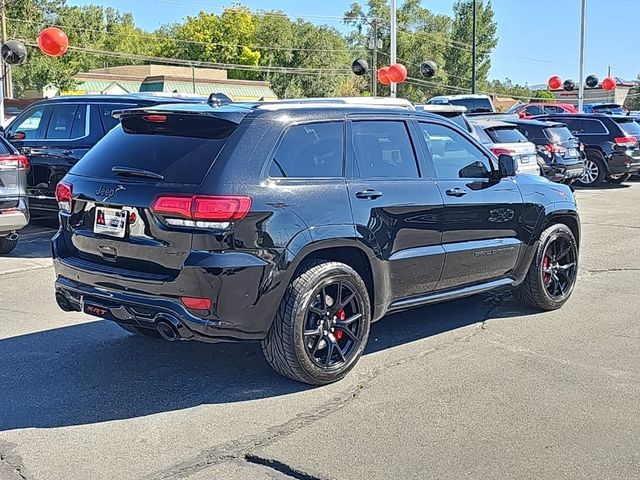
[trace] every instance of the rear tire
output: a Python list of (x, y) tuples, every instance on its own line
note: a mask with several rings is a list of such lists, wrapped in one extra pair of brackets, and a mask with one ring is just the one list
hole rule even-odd
[(587, 155), (587, 159), (585, 161), (584, 173), (578, 180), (578, 184), (587, 187), (595, 187), (600, 185), (604, 181), (606, 174), (606, 167), (604, 161), (600, 155), (591, 153)]
[(19, 239), (11, 240), (10, 240), (6, 237), (1, 237), (0, 240), (0, 255), (11, 253), (17, 247)]
[(265, 358), (275, 371), (294, 380), (314, 385), (324, 385), (340, 380), (355, 366), (365, 349), (370, 331), (371, 311), (369, 296), (364, 282), (355, 270), (346, 264), (335, 262), (314, 262), (304, 264), (288, 287), (269, 332), (262, 342), (262, 348)]
[(610, 177), (612, 176), (607, 176), (606, 179), (607, 182), (613, 184), (620, 184), (628, 180), (631, 176), (631, 174), (627, 173), (629, 174), (623, 174), (614, 178)]
[[(514, 291), (516, 298), (526, 305), (532, 308), (549, 311), (561, 308), (571, 296), (577, 278), (578, 264), (578, 247), (574, 236), (570, 229), (564, 224), (555, 224), (545, 230), (540, 237), (539, 245), (524, 282)], [(553, 288), (556, 278), (560, 284), (560, 288)], [(552, 292), (558, 293), (555, 296)], [(555, 249), (556, 245), (561, 245)]]
[(131, 334), (142, 337), (158, 339), (162, 338), (156, 330), (136, 327), (135, 326), (122, 324), (115, 322), (117, 326)]

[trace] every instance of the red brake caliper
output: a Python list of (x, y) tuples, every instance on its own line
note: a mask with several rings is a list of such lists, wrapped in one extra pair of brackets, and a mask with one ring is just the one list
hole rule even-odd
[[(543, 270), (547, 270), (549, 267), (550, 261), (550, 257), (546, 254), (543, 259)], [(550, 283), (551, 278), (551, 274), (547, 272), (543, 272), (543, 280), (545, 284), (546, 285)]]
[[(336, 318), (340, 321), (344, 321), (346, 318), (346, 314), (344, 311), (344, 309), (340, 309), (336, 314)], [(334, 333), (334, 338), (335, 336), (336, 340), (340, 340), (341, 339), (343, 335), (343, 331), (340, 329), (336, 329)]]

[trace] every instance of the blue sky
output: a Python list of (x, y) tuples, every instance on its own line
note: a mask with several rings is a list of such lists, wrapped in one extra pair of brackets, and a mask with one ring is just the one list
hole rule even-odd
[[(544, 84), (550, 75), (559, 75), (562, 79), (578, 77), (578, 60), (580, 0), (492, 0), (498, 26), (499, 41), (492, 58), (491, 78), (503, 79), (507, 76), (517, 83)], [(593, 73), (604, 79), (609, 65), (614, 75), (633, 80), (640, 71), (637, 52), (638, 36), (631, 22), (640, 15), (640, 0), (587, 0), (587, 39), (586, 74)], [(132, 12), (138, 25), (145, 29), (151, 30), (162, 24), (176, 21), (204, 10), (218, 13), (232, 2), (220, 0), (102, 0), (69, 0), (70, 4), (78, 5), (96, 3)], [(252, 9), (279, 9), (294, 15), (319, 16), (308, 20), (316, 23), (325, 23), (341, 28), (339, 17), (348, 7), (352, 0), (297, 1), (293, 0), (244, 0), (240, 2)], [(451, 13), (453, 0), (426, 0), (422, 3), (436, 13)]]

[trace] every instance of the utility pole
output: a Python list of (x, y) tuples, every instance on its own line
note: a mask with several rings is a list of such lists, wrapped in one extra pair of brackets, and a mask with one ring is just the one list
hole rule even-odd
[(192, 82), (192, 93), (196, 94), (196, 85), (195, 72), (195, 68), (194, 64), (191, 64)]
[[(391, 44), (390, 61), (391, 65), (397, 63), (397, 0), (392, 0), (391, 5), (391, 28), (390, 32), (391, 40)], [(390, 96), (395, 99), (397, 92), (397, 83), (390, 83)]]
[(473, 10), (472, 15), (472, 68), (471, 89), (471, 93), (474, 94), (476, 93), (476, 42), (477, 44), (476, 35), (476, 0), (473, 0), (473, 4), (472, 6)]
[(381, 48), (381, 42), (378, 38), (378, 21), (374, 17), (372, 25), (372, 31), (373, 37), (369, 41), (369, 47), (372, 51), (371, 83), (371, 92), (373, 97), (377, 97), (377, 63), (378, 49)]
[(582, 0), (581, 11), (581, 22), (580, 37), (579, 72), (579, 83), (578, 106), (578, 111), (581, 112), (583, 111), (584, 98), (584, 67), (585, 45), (586, 16), (586, 0)]

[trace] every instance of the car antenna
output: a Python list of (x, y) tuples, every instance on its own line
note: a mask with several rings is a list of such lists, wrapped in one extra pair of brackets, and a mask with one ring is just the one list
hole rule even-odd
[(215, 107), (219, 107), (226, 104), (233, 103), (233, 100), (228, 96), (224, 94), (220, 93), (211, 93), (208, 98), (207, 102), (210, 106)]

